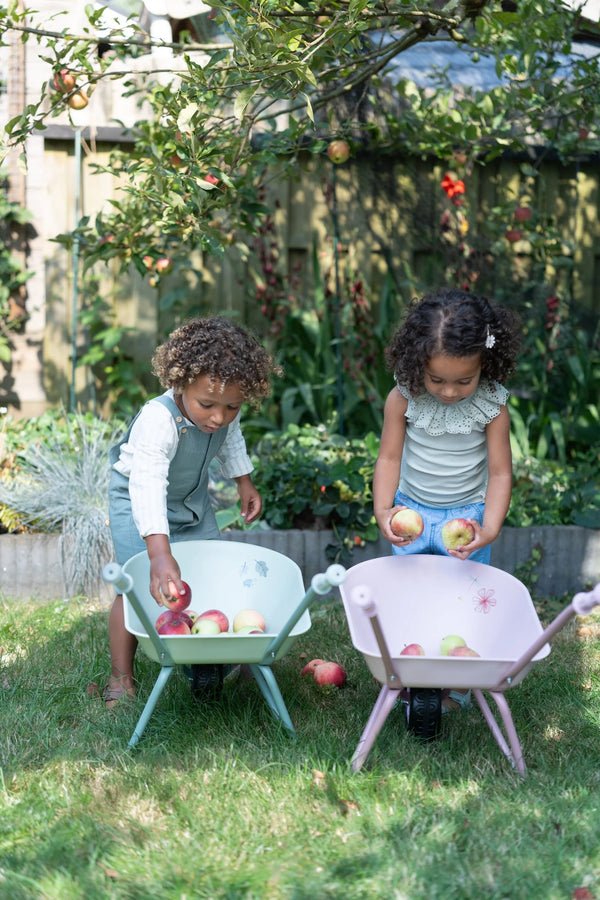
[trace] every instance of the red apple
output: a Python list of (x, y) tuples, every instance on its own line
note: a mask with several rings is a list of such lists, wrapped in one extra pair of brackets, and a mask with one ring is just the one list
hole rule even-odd
[(218, 623), (214, 619), (198, 617), (198, 619), (193, 624), (191, 628), (191, 633), (195, 635), (221, 635), (221, 630)]
[(530, 207), (526, 206), (520, 206), (515, 210), (514, 217), (517, 222), (522, 222), (530, 220), (532, 215), (532, 211)]
[(315, 658), (306, 664), (301, 671), (301, 675), (304, 676), (309, 674), (313, 674), (316, 666), (322, 664), (326, 662), (325, 660), (319, 658)]
[(169, 273), (173, 268), (173, 262), (171, 258), (167, 257), (161, 257), (156, 261), (155, 265), (155, 269), (158, 274), (164, 275)]
[(512, 243), (516, 242), (522, 239), (523, 235), (522, 231), (518, 229), (508, 229), (505, 236), (508, 241)]
[(145, 255), (143, 258), (143, 262), (145, 266), (148, 270), (152, 270), (154, 267), (154, 261), (153, 257), (149, 255)]
[(166, 610), (157, 617), (155, 623), (155, 627), (157, 631), (168, 621), (169, 621), (173, 618), (177, 617), (178, 614), (170, 610)]
[(325, 662), (318, 665), (314, 668), (314, 677), (316, 684), (325, 687), (331, 686), (341, 688), (346, 682), (347, 676), (345, 671), (342, 666), (334, 662)]
[(450, 657), (479, 657), (479, 654), (475, 651), (467, 646), (463, 645), (453, 647), (447, 654)]
[(442, 640), (440, 646), (440, 654), (447, 656), (455, 647), (462, 646), (466, 646), (466, 642), (460, 635), (447, 635)]
[(425, 651), (421, 645), (416, 643), (412, 643), (407, 645), (400, 651), (400, 655), (411, 656), (421, 656), (425, 655)]
[(204, 182), (205, 181), (209, 184), (216, 186), (220, 183), (218, 178), (214, 175), (212, 173), (208, 173), (204, 178)]
[(237, 633), (241, 627), (249, 625), (253, 626), (265, 631), (266, 629), (265, 619), (259, 611), (251, 609), (243, 609), (236, 614), (233, 620), (233, 631)]
[(68, 93), (75, 89), (76, 85), (76, 81), (74, 76), (67, 68), (63, 68), (56, 72), (55, 72), (52, 80), (52, 84), (55, 90), (61, 93)]
[(157, 632), (161, 635), (190, 635), (191, 631), (189, 625), (180, 617), (176, 616), (163, 624)]
[(334, 140), (327, 146), (327, 154), (330, 160), (335, 164), (342, 164), (350, 157), (350, 148), (347, 142), (343, 140)]
[(198, 617), (198, 619), (209, 619), (216, 622), (221, 632), (227, 632), (229, 628), (229, 621), (226, 615), (222, 611), (215, 609), (211, 609), (201, 613)]
[(475, 536), (475, 531), (472, 525), (467, 519), (457, 518), (449, 521), (443, 526), (441, 534), (444, 545), (447, 549), (457, 549), (463, 547), (471, 542)]
[(409, 508), (404, 508), (393, 515), (390, 521), (390, 527), (393, 533), (398, 537), (411, 538), (417, 538), (422, 534), (424, 527), (423, 519), (418, 512)]
[(191, 604), (191, 590), (188, 584), (182, 580), (183, 592), (179, 594), (175, 593), (174, 584), (171, 588), (172, 592), (171, 596), (163, 596), (163, 605), (168, 609), (178, 612), (185, 610)]

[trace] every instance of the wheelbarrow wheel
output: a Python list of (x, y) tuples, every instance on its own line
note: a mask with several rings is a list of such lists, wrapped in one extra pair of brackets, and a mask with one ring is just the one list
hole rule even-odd
[(431, 741), (439, 736), (441, 725), (442, 706), (441, 689), (423, 688), (409, 688), (409, 701), (406, 708), (408, 730), (422, 741)]
[(193, 700), (199, 702), (219, 699), (222, 691), (224, 675), (224, 666), (221, 664), (191, 664), (191, 692)]

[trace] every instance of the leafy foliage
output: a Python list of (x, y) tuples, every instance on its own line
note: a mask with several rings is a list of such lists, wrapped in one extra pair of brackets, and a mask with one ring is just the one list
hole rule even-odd
[(5, 467), (0, 480), (0, 520), (11, 524), (15, 510), (21, 525), (36, 530), (62, 532), (62, 565), (67, 591), (72, 594), (93, 593), (98, 589), (102, 565), (112, 557), (112, 541), (108, 525), (108, 486), (109, 476), (108, 451), (122, 430), (120, 425), (110, 424), (87, 414), (61, 412), (47, 415), (18, 429), (18, 440), (7, 441), (10, 463)]
[(289, 425), (282, 434), (266, 435), (257, 447), (255, 477), (263, 498), (267, 523), (274, 528), (332, 528), (336, 540), (327, 550), (330, 559), (347, 563), (351, 560), (352, 546), (377, 538), (378, 530), (372, 511), (371, 483), (378, 444), (377, 438), (371, 433), (363, 441), (346, 439), (321, 427)]
[(28, 273), (16, 254), (11, 249), (12, 240), (11, 233), (15, 227), (20, 228), (30, 221), (32, 215), (17, 203), (7, 199), (4, 190), (4, 183), (8, 173), (0, 168), (0, 363), (9, 363), (11, 355), (10, 333), (22, 324), (25, 314), (20, 308), (20, 304), (14, 302), (20, 295), (26, 282), (32, 273)]

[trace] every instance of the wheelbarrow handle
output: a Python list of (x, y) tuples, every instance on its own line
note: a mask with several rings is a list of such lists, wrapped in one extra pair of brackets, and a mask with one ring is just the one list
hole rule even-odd
[(304, 597), (283, 626), (278, 634), (269, 645), (262, 657), (261, 664), (266, 665), (276, 658), (276, 654), (316, 595), (323, 595), (328, 593), (332, 588), (340, 585), (346, 577), (346, 570), (342, 565), (333, 564), (324, 572), (313, 576), (310, 587), (306, 592)]
[(155, 649), (162, 666), (175, 666), (171, 655), (154, 626), (141, 601), (137, 596), (131, 575), (125, 572), (117, 562), (110, 562), (103, 567), (102, 576), (105, 581), (112, 584), (120, 592), (126, 594), (130, 602)]
[(578, 615), (588, 615), (596, 606), (600, 605), (600, 582), (589, 592), (580, 592), (574, 595), (572, 602), (574, 610)]

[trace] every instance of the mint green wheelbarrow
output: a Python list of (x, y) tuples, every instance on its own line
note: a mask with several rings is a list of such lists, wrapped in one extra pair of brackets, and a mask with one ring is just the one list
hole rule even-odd
[(309, 605), (319, 595), (323, 596), (343, 582), (346, 570), (340, 565), (331, 565), (324, 573), (316, 574), (306, 592), (298, 565), (286, 556), (270, 549), (242, 542), (212, 540), (173, 543), (172, 551), (192, 592), (191, 608), (198, 613), (211, 609), (220, 609), (231, 621), (241, 609), (258, 610), (266, 620), (265, 634), (239, 634), (228, 632), (216, 635), (158, 635), (155, 620), (162, 611), (149, 592), (150, 566), (147, 552), (139, 553), (124, 564), (110, 563), (103, 568), (103, 579), (124, 595), (125, 628), (135, 636), (142, 651), (160, 666), (160, 671), (128, 745), (131, 749), (139, 742), (164, 688), (178, 665), (188, 670), (213, 666), (248, 665), (272, 713), (290, 733), (294, 733), (294, 727), (275, 678), (272, 665), (287, 653), (298, 637), (311, 629)]

